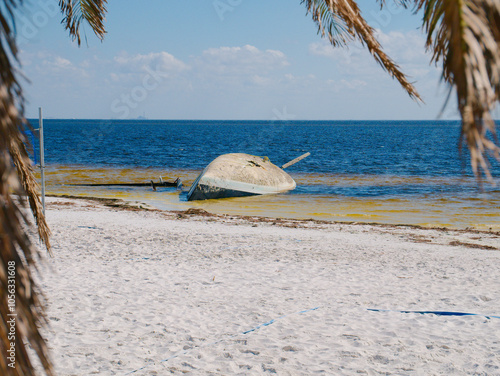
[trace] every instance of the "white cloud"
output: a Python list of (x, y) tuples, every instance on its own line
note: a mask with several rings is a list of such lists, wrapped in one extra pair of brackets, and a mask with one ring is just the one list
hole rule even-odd
[[(420, 61), (428, 61), (428, 55), (425, 51), (425, 39), (421, 32), (413, 30), (407, 32), (393, 31), (386, 33), (380, 30), (376, 30), (375, 35), (385, 52), (389, 54), (393, 59), (405, 61), (412, 61), (416, 59)], [(323, 56), (335, 59), (341, 59), (348, 55), (357, 55), (367, 49), (358, 42), (351, 43), (346, 47), (334, 47), (325, 40), (309, 44), (309, 50), (312, 55)]]
[(204, 51), (198, 61), (199, 64), (203, 66), (203, 70), (211, 71), (213, 73), (223, 75), (252, 75), (265, 73), (275, 69), (283, 68), (289, 65), (286, 57), (283, 52), (276, 50), (267, 50), (263, 51), (251, 45), (246, 45), (242, 47), (227, 47), (211, 48)]
[[(131, 118), (147, 112), (149, 116), (185, 117), (190, 116), (192, 107), (197, 107), (196, 117), (246, 117), (250, 118), (272, 116), (271, 109), (287, 105), (299, 117), (327, 117), (332, 113), (336, 116), (363, 116), (349, 106), (353, 103), (368, 103), (374, 116), (383, 117), (384, 106), (381, 98), (391, 98), (392, 103), (406, 104), (408, 100), (397, 83), (384, 72), (365, 49), (356, 44), (347, 49), (334, 48), (326, 42), (309, 44), (308, 63), (291, 67), (286, 55), (282, 51), (270, 49), (266, 50), (249, 45), (232, 47), (220, 47), (207, 49), (183, 61), (166, 51), (143, 54), (132, 54), (124, 53), (104, 59), (89, 56), (79, 62), (77, 55), (57, 56), (47, 52), (35, 54), (22, 53), (29, 62), (27, 72), (40, 94), (29, 99), (33, 103), (41, 103), (49, 96), (54, 103), (67, 103), (62, 107), (68, 114), (81, 112), (80, 103), (92, 103), (91, 107), (104, 117), (117, 117), (110, 105), (119, 99), (121, 104), (134, 99), (133, 106), (129, 106)], [(418, 88), (424, 96), (428, 92), (434, 93), (436, 86), (436, 74), (429, 74), (434, 68), (428, 66), (428, 56), (424, 53), (423, 38), (415, 32), (409, 33), (390, 32), (379, 36), (386, 50), (412, 79), (418, 79)], [(338, 112), (331, 112), (333, 102)]]
[[(411, 70), (418, 66), (414, 73), (421, 75), (431, 70), (424, 68), (429, 66), (430, 56), (425, 50), (425, 39), (421, 33), (416, 31), (401, 32), (397, 31), (392, 31), (388, 33), (377, 30), (376, 35), (384, 50), (390, 58), (394, 60), (400, 66), (408, 66)], [(369, 71), (373, 73), (372, 69), (377, 65), (373, 63), (373, 57), (369, 54), (368, 50), (359, 43), (353, 43), (347, 48), (333, 47), (326, 41), (311, 43), (309, 46), (309, 52), (313, 55), (326, 57), (336, 62), (341, 69), (357, 74)]]
[(72, 63), (68, 60), (64, 58), (58, 56), (57, 55), (51, 63), (55, 68), (64, 69), (69, 69), (73, 68), (73, 67)]
[(178, 72), (190, 68), (185, 63), (166, 52), (154, 52), (147, 54), (138, 54), (130, 56), (125, 52), (114, 58), (114, 61), (121, 70), (125, 72), (134, 72), (136, 73), (140, 71), (144, 72), (148, 69), (157, 69), (166, 72)]
[(321, 84), (321, 80), (318, 80), (315, 75), (309, 74), (302, 76), (295, 75), (288, 73), (283, 76), (280, 83), (285, 85), (290, 90), (296, 90), (300, 91), (309, 88), (314, 88)]
[(397, 31), (392, 31), (388, 33), (384, 33), (377, 29), (377, 38), (388, 55), (393, 59), (402, 63), (428, 63), (431, 57), (425, 51), (425, 39), (421, 32), (413, 31), (409, 31), (405, 33)]
[(184, 71), (190, 69), (188, 65), (167, 52), (152, 52), (148, 54), (140, 54), (130, 55), (124, 52), (115, 57), (108, 64), (108, 77), (112, 83), (119, 83), (122, 85), (127, 85), (134, 84), (141, 81), (145, 75), (149, 75), (153, 72), (157, 72), (164, 78), (172, 78), (179, 75)]
[(357, 79), (347, 80), (346, 79), (336, 80), (330, 79), (325, 82), (327, 86), (335, 91), (346, 90), (344, 89), (356, 90), (363, 87), (368, 86), (368, 84), (366, 81)]
[(362, 78), (370, 82), (383, 76), (383, 71), (370, 54), (365, 47), (363, 47), (358, 43), (353, 43), (347, 47), (334, 47), (326, 41), (322, 41), (313, 43), (309, 45), (309, 51), (312, 55), (326, 58), (331, 61), (332, 67), (332, 72), (329, 76), (330, 79), (336, 79), (337, 83), (342, 78), (349, 80)]
[(309, 46), (309, 52), (313, 55), (326, 57), (335, 61), (342, 64), (350, 64), (353, 59), (365, 58), (370, 56), (366, 49), (362, 47), (359, 43), (353, 43), (347, 47), (334, 47), (329, 43), (327, 41), (323, 40), (324, 41), (311, 43)]
[(409, 31), (405, 33), (394, 31), (388, 33), (384, 33), (377, 31), (378, 37), (387, 54), (397, 62), (402, 68), (403, 72), (407, 74), (411, 79), (422, 80), (431, 77), (434, 83), (440, 73), (440, 68), (437, 68), (434, 64), (430, 64), (431, 54), (426, 52), (425, 43), (425, 38), (420, 31)]
[(269, 77), (265, 77), (260, 75), (253, 75), (251, 78), (251, 82), (257, 85), (264, 86), (265, 86), (269, 85), (272, 81)]
[[(89, 77), (89, 73), (84, 64), (75, 64), (68, 59), (60, 56), (46, 53), (36, 56), (37, 61), (35, 68), (37, 74), (48, 75), (53, 75), (59, 77), (68, 77), (68, 79), (76, 79), (76, 80)], [(28, 65), (34, 64), (32, 60)]]
[(350, 81), (342, 79), (340, 82), (341, 85), (347, 88), (352, 89), (356, 89), (362, 87), (367, 86), (367, 84), (365, 81), (361, 80), (350, 80)]

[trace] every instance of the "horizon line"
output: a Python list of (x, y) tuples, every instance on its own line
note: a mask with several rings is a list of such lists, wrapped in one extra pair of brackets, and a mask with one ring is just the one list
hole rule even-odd
[[(254, 121), (263, 122), (302, 122), (306, 121), (317, 122), (332, 122), (347, 121), (351, 122), (360, 121), (375, 122), (379, 121), (396, 122), (398, 121), (403, 122), (416, 122), (420, 121), (429, 122), (435, 121), (442, 122), (461, 121), (461, 118), (453, 119), (215, 119), (195, 118), (191, 119), (159, 118), (144, 118), (140, 117), (136, 118), (121, 119), (111, 118), (83, 118), (51, 117), (43, 117), (44, 120), (82, 120), (105, 121), (218, 121), (229, 122), (233, 121), (250, 122)], [(38, 117), (26, 117), (27, 120), (38, 120)], [(500, 119), (492, 119), (496, 122), (500, 122)]]

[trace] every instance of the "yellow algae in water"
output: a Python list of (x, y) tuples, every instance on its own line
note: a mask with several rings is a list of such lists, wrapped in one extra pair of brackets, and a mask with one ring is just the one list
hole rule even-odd
[[(47, 170), (47, 175), (52, 178), (52, 182), (72, 184), (115, 183), (115, 182), (124, 183), (149, 182), (150, 180), (159, 181), (160, 175), (165, 181), (174, 180), (179, 176), (175, 172), (158, 169), (125, 168), (99, 167), (70, 166), (50, 166)], [(181, 174), (184, 176), (188, 175), (185, 171)]]
[[(148, 187), (133, 189), (118, 189), (111, 187), (94, 187), (74, 186), (70, 184), (121, 182), (147, 182), (151, 180), (158, 181), (159, 176), (172, 181), (179, 176), (183, 181), (184, 187), (188, 188), (200, 172), (192, 170), (166, 170), (154, 168), (66, 166), (52, 165), (47, 167), (47, 194), (65, 194), (86, 197), (120, 198), (126, 200), (146, 202), (161, 209), (174, 210), (185, 210), (191, 207), (199, 207), (213, 213), (239, 215), (253, 215), (274, 217), (306, 219), (310, 218), (346, 222), (375, 222), (393, 224), (407, 224), (431, 227), (441, 227), (460, 228), (473, 227), (478, 229), (500, 231), (500, 197), (491, 199), (460, 197), (447, 197), (432, 195), (418, 195), (413, 199), (390, 196), (360, 197), (353, 197), (330, 194), (325, 195), (287, 194), (212, 200), (202, 203), (187, 202), (184, 196), (173, 189), (154, 192)], [(396, 179), (384, 176), (334, 176), (314, 173), (312, 174), (292, 174), (298, 185), (319, 185), (344, 187), (373, 186), (417, 184), (463, 184), (463, 179), (400, 177)]]

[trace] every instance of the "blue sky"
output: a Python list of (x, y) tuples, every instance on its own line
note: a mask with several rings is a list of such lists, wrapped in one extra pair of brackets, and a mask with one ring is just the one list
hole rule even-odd
[[(24, 85), (27, 101), (27, 117), (37, 117), (38, 107), (43, 107), (45, 116), (55, 118), (73, 118), (132, 119), (142, 115), (152, 119), (317, 119), (332, 120), (355, 119), (436, 119), (445, 99), (447, 88), (439, 82), (440, 70), (430, 63), (424, 47), (425, 38), (419, 28), (421, 16), (395, 7), (381, 11), (375, 1), (361, 0), (360, 6), (368, 22), (377, 29), (383, 46), (415, 83), (426, 104), (416, 104), (373, 60), (358, 44), (346, 49), (335, 49), (317, 34), (316, 27), (301, 1), (197, 0), (185, 1), (175, 0), (109, 0), (106, 24), (108, 33), (102, 44), (86, 26), (83, 30), (88, 38), (79, 49), (61, 25), (56, 0), (34, 0), (18, 20), (18, 34), (23, 72), (30, 81)], [(443, 119), (458, 119), (455, 107), (450, 105), (444, 113)]]

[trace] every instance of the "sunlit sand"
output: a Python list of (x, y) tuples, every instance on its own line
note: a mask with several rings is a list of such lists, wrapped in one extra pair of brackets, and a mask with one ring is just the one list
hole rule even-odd
[[(309, 221), (268, 219), (255, 217), (213, 216), (198, 210), (178, 213), (137, 209), (144, 204), (129, 204), (122, 208), (118, 202), (103, 202), (49, 197), (46, 216), (51, 227), (54, 258), (46, 259), (40, 265), (40, 285), (46, 295), (49, 326), (45, 333), (59, 375), (182, 375), (234, 375), (391, 374), (406, 375), (497, 374), (500, 369), (498, 331), (500, 308), (500, 235), (496, 233), (410, 228), (402, 226), (349, 225)], [(442, 311), (477, 314), (468, 316), (404, 313), (400, 311)], [(376, 312), (369, 309), (390, 310)]]

